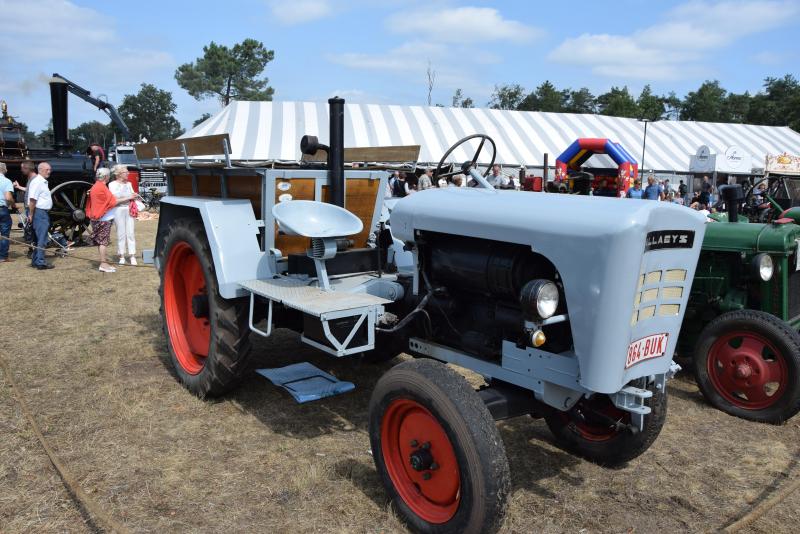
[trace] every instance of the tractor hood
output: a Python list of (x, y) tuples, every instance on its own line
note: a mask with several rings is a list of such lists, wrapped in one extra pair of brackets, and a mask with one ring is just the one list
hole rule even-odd
[(797, 241), (800, 237), (800, 226), (792, 223), (776, 224), (752, 223), (744, 221), (735, 223), (723, 222), (712, 222), (708, 223), (702, 250), (715, 251), (740, 251), (757, 253), (764, 252), (776, 254), (790, 254), (797, 250)]
[[(524, 245), (547, 258), (554, 264), (563, 283), (574, 343), (574, 351), (580, 362), (582, 385), (594, 391), (612, 393), (636, 377), (667, 372), (677, 339), (706, 226), (704, 215), (670, 203), (650, 201), (466, 188), (448, 188), (422, 191), (398, 201), (392, 211), (390, 220), (393, 236), (406, 242), (415, 242), (415, 231), (427, 231), (473, 237)], [(629, 347), (633, 342), (658, 333), (668, 333), (669, 339), (664, 356), (633, 365), (626, 364)], [(662, 307), (661, 297), (645, 302), (667, 285), (671, 285), (672, 301)], [(670, 278), (677, 272), (680, 278)]]

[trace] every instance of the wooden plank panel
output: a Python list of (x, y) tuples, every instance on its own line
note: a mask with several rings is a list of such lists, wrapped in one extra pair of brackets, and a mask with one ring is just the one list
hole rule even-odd
[(198, 190), (199, 196), (214, 197), (221, 197), (221, 177), (212, 175), (198, 175)]
[[(290, 194), (293, 200), (315, 200), (315, 178), (293, 178), (291, 179), (277, 179), (274, 195), (275, 203), (279, 203), (279, 197), (284, 194)], [(293, 253), (304, 253), (310, 246), (310, 239), (304, 237), (283, 235), (278, 233), (277, 223), (275, 223), (275, 247), (280, 250), (284, 256)], [(280, 184), (288, 184), (288, 190), (286, 185)]]
[(240, 198), (249, 199), (253, 207), (256, 219), (261, 219), (262, 209), (261, 192), (262, 176), (258, 175), (248, 176), (237, 175), (233, 176), (229, 176), (227, 180), (228, 198)]
[[(409, 145), (405, 146), (363, 147), (353, 147), (344, 149), (344, 162), (382, 162), (386, 163), (395, 162), (413, 162), (418, 161), (420, 149), (420, 145)], [(327, 161), (327, 153), (322, 150), (313, 155), (303, 155), (302, 160), (317, 162)]]
[(229, 137), (227, 133), (193, 138), (169, 140), (146, 143), (133, 145), (138, 159), (152, 159), (156, 157), (154, 148), (158, 147), (159, 154), (161, 158), (172, 157), (182, 157), (181, 144), (186, 148), (187, 156), (202, 156), (219, 155), (224, 153), (223, 146), (223, 140), (228, 140), (228, 146), (230, 146)]
[[(380, 180), (361, 179), (349, 178), (346, 182), (345, 207), (359, 218), (363, 224), (362, 232), (353, 236), (348, 236), (354, 240), (356, 249), (366, 246), (367, 239), (372, 230), (371, 226), (372, 222), (373, 212), (375, 208), (376, 197), (380, 184)], [(322, 186), (321, 191), (322, 202), (328, 202), (329, 198), (329, 186)]]
[(175, 175), (172, 177), (173, 183), (174, 195), (179, 196), (192, 196), (192, 179), (191, 175)]
[(351, 237), (354, 239), (356, 248), (360, 248), (366, 246), (367, 239), (372, 230), (371, 226), (373, 214), (375, 207), (376, 197), (380, 184), (380, 180), (360, 179), (348, 179), (346, 182), (345, 201), (345, 208), (356, 215), (363, 222), (363, 228), (360, 233)]

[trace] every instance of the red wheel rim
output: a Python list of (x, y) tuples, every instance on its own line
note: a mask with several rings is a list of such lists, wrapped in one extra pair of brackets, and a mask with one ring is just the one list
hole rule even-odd
[(436, 524), (445, 523), (453, 517), (460, 503), (460, 473), (457, 460), (450, 440), (438, 420), (424, 407), (413, 400), (398, 399), (391, 402), (384, 414), (381, 426), (382, 455), (390, 478), (399, 495), (412, 512), (429, 523)]
[(708, 354), (707, 365), (708, 376), (715, 389), (725, 400), (738, 407), (748, 410), (758, 410), (770, 407), (780, 400), (789, 382), (789, 371), (784, 357), (768, 339), (756, 333), (738, 331), (722, 336), (714, 342)]
[(196, 375), (202, 371), (209, 352), (210, 342), (210, 325), (208, 319), (195, 317), (192, 308), (192, 297), (206, 294), (205, 281), (200, 261), (189, 244), (185, 242), (178, 242), (172, 247), (166, 265), (164, 277), (164, 302), (165, 318), (173, 351), (180, 366), (189, 374)]
[(562, 418), (572, 424), (581, 437), (589, 441), (600, 442), (606, 441), (616, 436), (620, 431), (617, 425), (612, 422), (628, 425), (630, 421), (630, 414), (616, 407), (607, 395), (595, 395), (590, 399), (583, 398), (572, 408), (574, 413), (564, 412), (560, 414)]

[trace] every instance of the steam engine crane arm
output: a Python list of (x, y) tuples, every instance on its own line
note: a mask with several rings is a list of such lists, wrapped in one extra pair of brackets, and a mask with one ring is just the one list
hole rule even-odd
[(112, 104), (92, 96), (89, 91), (60, 75), (54, 72), (53, 77), (62, 79), (66, 82), (68, 91), (85, 101), (93, 105), (107, 114), (112, 121), (120, 130), (124, 139), (130, 139), (130, 132), (126, 124), (117, 110)]

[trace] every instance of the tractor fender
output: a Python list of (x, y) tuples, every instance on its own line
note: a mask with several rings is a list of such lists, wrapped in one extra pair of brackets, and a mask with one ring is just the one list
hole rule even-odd
[(256, 220), (250, 200), (244, 199), (218, 199), (210, 198), (166, 196), (161, 201), (158, 229), (156, 238), (155, 261), (157, 269), (162, 269), (160, 258), (165, 238), (169, 231), (171, 225), (176, 219), (193, 218), (200, 220), (203, 224), (212, 254), (215, 273), (221, 297), (229, 299), (248, 295), (238, 283), (248, 280), (268, 278), (275, 274), (268, 254), (260, 250), (258, 236), (263, 223)]

